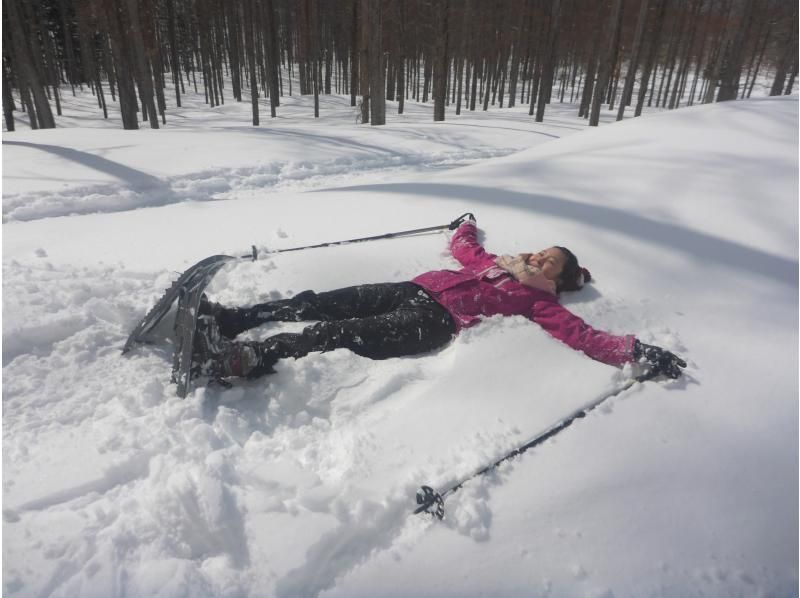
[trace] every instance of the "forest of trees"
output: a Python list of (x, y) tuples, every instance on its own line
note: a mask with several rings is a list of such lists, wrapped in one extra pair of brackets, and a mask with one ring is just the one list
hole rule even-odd
[(771, 81), (770, 95), (790, 94), (798, 72), (798, 0), (3, 0), (3, 108), (7, 131), (14, 130), (14, 111), (24, 111), (32, 128), (55, 127), (52, 105), (60, 115), (62, 95), (88, 86), (97, 99), (98, 113), (108, 117), (107, 97), (118, 103), (124, 129), (137, 129), (142, 121), (154, 128), (166, 122), (168, 106), (180, 107), (186, 88), (204, 94), (210, 107), (232, 101), (251, 102), (253, 125), (261, 120), (259, 98), (269, 99), (270, 115), (275, 117), (284, 95), (313, 94), (315, 116), (319, 116), (319, 94), (349, 94), (351, 105), (360, 107), (361, 123), (385, 124), (387, 100), (402, 114), (405, 101), (432, 102), (434, 120), (444, 120), (447, 113), (527, 105), (530, 116), (541, 122), (549, 102), (574, 102), (578, 115), (596, 126), (602, 107), (638, 116), (645, 105), (668, 108), (748, 97), (758, 79)]

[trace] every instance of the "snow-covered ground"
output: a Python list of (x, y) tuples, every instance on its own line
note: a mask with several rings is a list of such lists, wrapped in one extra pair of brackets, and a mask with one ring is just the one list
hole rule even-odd
[[(58, 130), (3, 133), (3, 591), (8, 596), (475, 596), (797, 596), (798, 570), (798, 100), (793, 96), (702, 106), (639, 117), (589, 130), (569, 106), (553, 106), (543, 124), (533, 123), (525, 107), (430, 121), (430, 107), (407, 103), (406, 115), (390, 114), (386, 127), (360, 126), (346, 97), (325, 97), (321, 119), (313, 121), (309, 98), (287, 98), (279, 119), (246, 127), (247, 104), (173, 111), (164, 130), (125, 131), (88, 118), (89, 100), (72, 100)], [(632, 373), (600, 364), (563, 346), (524, 318), (490, 319), (432, 355), (374, 362), (342, 350), (279, 363), (277, 375), (225, 389), (197, 389), (183, 401), (173, 395), (168, 325), (157, 331), (157, 344), (120, 356), (125, 337), (180, 271), (207, 255), (283, 248), (446, 223), (467, 210), (476, 213), (488, 249), (505, 254), (565, 243), (590, 267), (596, 282), (562, 301), (595, 326), (668, 347), (690, 362), (683, 380), (635, 385), (558, 436), (447, 498), (445, 521), (410, 515), (419, 484), (442, 487), (508, 451), (580, 406), (625, 383)], [(407, 279), (427, 270), (452, 267), (444, 233), (285, 254), (238, 262), (216, 276), (209, 293), (222, 302), (244, 304), (358, 283)], [(247, 334), (257, 339), (285, 328), (269, 325)]]

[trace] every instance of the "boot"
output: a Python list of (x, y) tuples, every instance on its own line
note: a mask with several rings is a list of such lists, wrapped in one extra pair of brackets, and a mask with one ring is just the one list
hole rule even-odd
[(231, 341), (222, 334), (216, 318), (211, 315), (203, 315), (198, 317), (193, 350), (193, 376), (206, 376), (212, 379), (218, 379), (230, 377), (243, 377), (252, 378), (274, 372), (273, 365), (278, 361), (278, 355), (257, 343), (247, 342), (239, 343)]
[(221, 304), (209, 301), (206, 295), (202, 294), (198, 312), (199, 316), (212, 316), (216, 321), (219, 327), (219, 332), (229, 339), (233, 339), (245, 330), (253, 327), (246, 316), (246, 310), (238, 308), (225, 308)]

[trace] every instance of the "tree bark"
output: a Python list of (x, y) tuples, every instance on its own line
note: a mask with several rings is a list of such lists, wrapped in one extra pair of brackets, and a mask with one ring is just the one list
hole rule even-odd
[(642, 0), (637, 22), (631, 54), (622, 95), (619, 105), (616, 120), (619, 121), (623, 119), (625, 109), (630, 100), (632, 93), (641, 53), (643, 35), (650, 7), (649, 0)]
[(358, 87), (359, 78), (359, 4), (361, 0), (352, 0), (351, 10), (352, 14), (351, 27), (350, 54), (350, 93), (351, 97), (350, 106), (355, 107), (357, 103), (357, 96), (359, 92), (359, 85)]
[(397, 80), (397, 88), (399, 96), (398, 101), (398, 114), (403, 114), (405, 97), (407, 93), (406, 88), (405, 73), (406, 23), (405, 3), (395, 2), (398, 28), (398, 41), (395, 53)]
[[(779, 53), (776, 66), (776, 72), (770, 92), (770, 96), (782, 95), (786, 88), (791, 89), (786, 83), (787, 74), (792, 65), (792, 61), (796, 60), (797, 49), (798, 25), (798, 9), (795, 3), (791, 19), (792, 23), (791, 28), (787, 30), (780, 42), (778, 47)], [(793, 87), (793, 80), (791, 80), (792, 85)]]
[(145, 53), (145, 46), (141, 28), (140, 12), (137, 0), (126, 0), (126, 4), (130, 21), (130, 38), (133, 43), (133, 51), (141, 97), (141, 104), (142, 110), (147, 112), (151, 128), (159, 129), (158, 117), (155, 105), (153, 89), (153, 80), (150, 65)]
[(612, 0), (611, 11), (609, 17), (610, 33), (609, 37), (610, 41), (606, 50), (604, 58), (601, 62), (597, 80), (595, 86), (589, 121), (589, 126), (597, 126), (599, 122), (600, 109), (604, 99), (609, 76), (610, 66), (613, 60), (613, 54), (616, 49), (614, 42), (616, 35), (616, 31), (619, 25), (619, 15), (622, 8), (622, 0)]
[(678, 47), (683, 36), (684, 30), (683, 22), (687, 12), (682, 4), (679, 15), (675, 17), (669, 40), (667, 55), (662, 68), (662, 74), (656, 99), (656, 108), (661, 105), (665, 83), (666, 81), (668, 87), (674, 67), (675, 56)]
[[(521, 57), (523, 53), (523, 36), (528, 37), (528, 28), (525, 26), (528, 22), (528, 15), (531, 12), (530, 1), (526, 1), (524, 11), (524, 21), (512, 25), (512, 54), (509, 78), (509, 95), (508, 108), (514, 108), (516, 101), (516, 95)], [(467, 21), (467, 16), (468, 10), (465, 8), (465, 26)], [(464, 36), (466, 42), (466, 30)]]
[(737, 99), (743, 60), (745, 40), (752, 25), (753, 19), (754, 0), (744, 0), (740, 22), (733, 36), (726, 55), (720, 75), (720, 86), (716, 101), (725, 101)]
[(258, 71), (256, 61), (256, 47), (254, 27), (255, 0), (243, 0), (244, 4), (244, 16), (245, 20), (244, 25), (245, 33), (246, 55), (248, 67), (251, 102), (252, 122), (253, 126), (259, 126), (260, 122), (259, 114), (257, 73)]
[(556, 61), (556, 57), (558, 41), (558, 33), (560, 25), (560, 0), (553, 0), (551, 12), (551, 23), (547, 46), (547, 54), (544, 59), (543, 72), (537, 106), (535, 121), (542, 122), (545, 110), (545, 106), (549, 99), (550, 94), (552, 90), (554, 69)]
[(318, 9), (316, 0), (306, 0), (307, 35), (309, 46), (308, 51), (312, 69), (312, 89), (314, 97), (314, 114), (315, 118), (319, 118), (319, 64), (318, 37), (319, 31), (317, 14)]
[(645, 99), (647, 95), (648, 87), (656, 57), (661, 40), (661, 36), (664, 26), (664, 22), (667, 0), (656, 0), (658, 4), (657, 14), (653, 26), (654, 30), (652, 36), (646, 61), (643, 70), (634, 116), (640, 116), (643, 108)]
[(370, 116), (372, 126), (385, 125), (385, 94), (386, 90), (385, 81), (386, 62), (384, 58), (382, 35), (382, 2), (378, 1), (372, 3), (369, 10), (369, 39), (370, 45), (369, 60)]
[(73, 97), (75, 95), (74, 86), (77, 81), (79, 81), (77, 66), (75, 58), (73, 34), (68, 15), (68, 10), (66, 0), (59, 0), (59, 14), (60, 12), (64, 41), (64, 47), (67, 58), (67, 78), (72, 88)]
[(180, 90), (181, 74), (179, 58), (176, 28), (175, 9), (174, 4), (176, 0), (166, 0), (167, 7), (170, 54), (171, 70), (175, 87), (176, 101), (176, 106), (181, 108), (181, 99)]
[[(587, 59), (587, 64), (583, 90), (579, 110), (579, 117), (583, 117), (588, 118), (591, 104), (591, 101), (595, 86), (595, 77), (599, 61), (604, 30), (603, 25), (596, 25), (594, 28), (594, 38), (589, 48)], [(604, 3), (598, 1), (595, 23), (601, 23)]]
[(360, 77), (359, 89), (361, 96), (361, 123), (365, 124), (370, 122), (370, 60), (370, 13), (371, 4), (370, 0), (360, 0), (359, 13), (360, 49), (359, 65)]
[(693, 104), (700, 71), (703, 63), (706, 44), (706, 40), (708, 33), (709, 25), (714, 6), (714, 0), (711, 0), (701, 34), (701, 45), (696, 57), (696, 62), (692, 85), (689, 94), (687, 105), (690, 106)]
[(704, 103), (710, 103), (714, 101), (718, 87), (720, 74), (725, 53), (725, 46), (732, 8), (733, 4), (733, 0), (728, 0), (726, 5), (724, 1), (722, 9), (724, 13), (723, 21), (720, 27), (720, 31), (712, 44), (713, 51), (709, 59), (707, 69), (705, 74), (706, 80), (706, 88), (704, 94)]
[(433, 83), (433, 96), (434, 102), (433, 121), (445, 121), (445, 105), (449, 67), (448, 52), (448, 22), (449, 0), (438, 0), (437, 5), (437, 14), (436, 18), (437, 28), (435, 35), (435, 67)]
[(678, 72), (673, 90), (668, 107), (669, 109), (673, 109), (680, 105), (680, 100), (683, 96), (686, 76), (688, 71), (691, 52), (695, 39), (700, 10), (702, 4), (702, 0), (695, 0), (693, 8), (691, 12), (690, 23), (689, 40), (685, 47), (682, 59), (678, 68)]
[(621, 51), (621, 38), (622, 22), (625, 9), (623, 0), (620, 7), (614, 32), (612, 44), (611, 59), (609, 71), (609, 78), (606, 89), (606, 103), (609, 104), (609, 109), (613, 110), (614, 98), (616, 91), (616, 83), (618, 79), (619, 71), (619, 67), (618, 63)]
[(11, 132), (15, 131), (15, 126), (13, 114), (15, 107), (7, 72), (6, 62), (3, 58), (2, 73), (2, 84), (3, 88), (2, 92), (3, 110), (6, 127), (7, 131)]
[(36, 66), (36, 59), (26, 36), (28, 28), (24, 26), (20, 13), (21, 7), (17, 5), (17, 0), (4, 0), (5, 11), (9, 18), (11, 42), (13, 46), (16, 63), (15, 71), (21, 91), (24, 89), (25, 96), (23, 100), (29, 115), (31, 128), (55, 128), (55, 123), (45, 89), (46, 83)]
[(265, 50), (265, 54), (267, 57), (268, 82), (270, 101), (271, 117), (275, 118), (277, 114), (277, 108), (280, 107), (281, 85), (281, 70), (280, 51), (278, 41), (278, 14), (275, 10), (273, 0), (266, 0), (266, 3), (260, 3), (266, 13), (266, 30), (268, 34), (268, 38)]

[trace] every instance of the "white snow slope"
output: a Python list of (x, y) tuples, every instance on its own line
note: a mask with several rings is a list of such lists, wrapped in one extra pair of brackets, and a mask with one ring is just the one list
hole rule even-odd
[[(281, 118), (256, 129), (244, 126), (248, 105), (177, 111), (163, 130), (126, 132), (87, 120), (79, 97), (56, 130), (3, 133), (3, 594), (10, 596), (792, 596), (798, 589), (798, 101), (795, 95), (689, 108), (587, 129), (568, 107), (537, 126), (522, 109), (468, 115), (433, 124), (428, 107), (412, 105), (384, 127), (356, 126), (346, 97), (327, 98), (320, 121), (310, 120), (308, 98), (288, 98)], [(151, 344), (123, 357), (119, 351), (128, 334), (179, 271), (211, 253), (245, 253), (253, 242), (264, 251), (445, 223), (467, 210), (476, 213), (488, 250), (504, 254), (565, 244), (592, 270), (596, 282), (562, 301), (594, 326), (667, 347), (690, 362), (683, 380), (639, 383), (549, 441), (449, 496), (444, 522), (410, 514), (419, 484), (441, 487), (490, 462), (584, 404), (621, 385), (635, 373), (595, 362), (557, 342), (524, 318), (491, 318), (432, 355), (372, 362), (342, 350), (279, 363), (277, 375), (223, 389), (196, 389), (183, 401), (173, 395), (168, 323)], [(405, 280), (427, 270), (453, 267), (442, 233), (272, 256), (231, 266), (217, 276), (208, 292), (218, 301), (246, 305), (295, 293), (367, 282)], [(256, 339), (287, 328), (268, 325), (246, 334)]]

